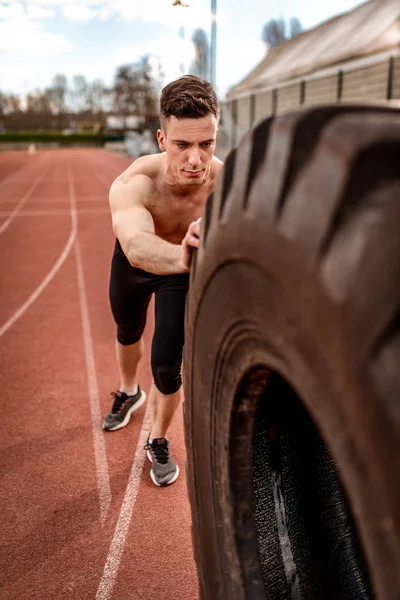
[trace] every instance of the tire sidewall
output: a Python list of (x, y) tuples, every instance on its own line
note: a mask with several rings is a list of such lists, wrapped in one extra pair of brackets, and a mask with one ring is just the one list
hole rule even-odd
[[(257, 258), (242, 260), (237, 256), (237, 248), (232, 248), (232, 234), (214, 244), (210, 239), (207, 257), (199, 255), (195, 281), (192, 285), (187, 317), (187, 337), (190, 341), (185, 350), (186, 437), (188, 448), (189, 491), (192, 507), (196, 559), (201, 572), (206, 573), (202, 565), (208, 564), (207, 578), (201, 582), (206, 598), (264, 598), (255, 540), (248, 540), (246, 552), (246, 574), (242, 573), (243, 555), (237, 545), (238, 525), (233, 516), (229, 467), (230, 427), (235, 392), (244, 376), (256, 365), (265, 365), (278, 372), (289, 382), (302, 400), (333, 455), (346, 488), (372, 573), (372, 579), (377, 589), (385, 587), (378, 573), (384, 573), (391, 555), (390, 536), (382, 535), (381, 521), (392, 517), (386, 493), (393, 483), (387, 473), (371, 465), (371, 458), (379, 454), (380, 436), (375, 437), (383, 418), (381, 406), (372, 386), (362, 378), (358, 365), (349, 364), (347, 356), (338, 356), (338, 342), (326, 344), (326, 331), (317, 330), (309, 309), (316, 305), (314, 297), (305, 306), (299, 296), (293, 297), (293, 276), (290, 290), (284, 285), (285, 273), (268, 272)], [(337, 319), (336, 310), (315, 282), (314, 294), (327, 321)], [(363, 423), (358, 410), (361, 390), (369, 409), (367, 421)], [(247, 512), (243, 518), (251, 519), (251, 497), (246, 495)], [(296, 255), (292, 265), (288, 265), (286, 272), (298, 267)], [(255, 404), (248, 414), (249, 424), (254, 418)], [(310, 281), (310, 272), (297, 274)], [(251, 463), (251, 447), (247, 445), (248, 462)], [(252, 253), (244, 248), (243, 255), (248, 257)]]

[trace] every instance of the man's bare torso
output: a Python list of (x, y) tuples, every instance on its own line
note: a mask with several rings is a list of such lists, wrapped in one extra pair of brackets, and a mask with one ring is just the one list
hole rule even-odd
[(122, 182), (127, 183), (137, 175), (143, 175), (149, 179), (146, 189), (150, 190), (143, 203), (153, 218), (155, 230), (155, 234), (168, 242), (178, 244), (182, 241), (191, 222), (202, 216), (205, 204), (215, 185), (216, 177), (224, 164), (214, 156), (211, 166), (210, 172), (204, 181), (198, 185), (183, 186), (179, 185), (170, 185), (165, 178), (165, 154), (157, 154), (142, 157), (134, 162), (119, 178)]

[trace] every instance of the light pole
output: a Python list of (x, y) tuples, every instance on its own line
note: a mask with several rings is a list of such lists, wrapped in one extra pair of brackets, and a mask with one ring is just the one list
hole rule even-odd
[(215, 91), (216, 89), (216, 54), (217, 32), (217, 0), (211, 0), (211, 29), (210, 52), (210, 81)]

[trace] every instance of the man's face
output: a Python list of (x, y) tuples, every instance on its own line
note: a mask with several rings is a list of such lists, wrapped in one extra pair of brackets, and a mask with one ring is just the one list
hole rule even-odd
[(157, 133), (160, 150), (167, 153), (168, 173), (176, 178), (178, 183), (186, 185), (200, 185), (208, 175), (215, 149), (215, 144), (218, 127), (218, 121), (212, 113), (200, 118), (188, 118), (178, 119), (172, 116), (165, 120), (162, 128)]

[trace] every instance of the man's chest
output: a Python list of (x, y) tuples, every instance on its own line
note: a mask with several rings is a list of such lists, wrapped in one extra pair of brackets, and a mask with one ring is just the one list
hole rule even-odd
[(180, 243), (182, 240), (191, 222), (202, 216), (206, 202), (208, 197), (208, 193), (202, 193), (190, 198), (169, 198), (159, 199), (149, 208), (153, 218), (156, 234), (164, 239), (173, 243)]

